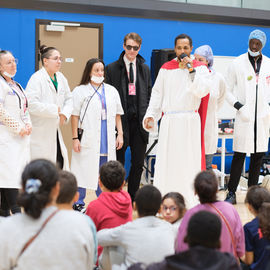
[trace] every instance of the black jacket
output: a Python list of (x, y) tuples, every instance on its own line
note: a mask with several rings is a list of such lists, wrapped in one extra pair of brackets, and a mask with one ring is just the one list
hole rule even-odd
[[(119, 93), (123, 109), (125, 114), (121, 117), (122, 121), (124, 137), (124, 141), (125, 145), (129, 145), (129, 132), (127, 112), (127, 106), (128, 84), (128, 77), (125, 65), (123, 58), (125, 51), (123, 51), (120, 56), (118, 60), (106, 66), (105, 73), (106, 83), (113, 85), (117, 89)], [(145, 61), (143, 57), (138, 54), (136, 60), (136, 84), (137, 106), (138, 118), (140, 129), (140, 131), (145, 142), (148, 142), (148, 133), (143, 129), (142, 124), (143, 118), (147, 110), (151, 94), (151, 87), (152, 89), (150, 71), (148, 66), (144, 63)]]
[(133, 265), (128, 268), (128, 270), (241, 270), (235, 258), (231, 254), (227, 253), (223, 253), (219, 251), (212, 249), (200, 246), (196, 246), (184, 252), (179, 253), (171, 256), (166, 257), (162, 262), (150, 264), (149, 266), (145, 266), (139, 263)]

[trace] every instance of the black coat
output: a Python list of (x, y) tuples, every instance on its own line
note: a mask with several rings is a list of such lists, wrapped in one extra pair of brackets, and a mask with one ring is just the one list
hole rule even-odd
[(133, 265), (128, 268), (128, 270), (241, 270), (235, 258), (230, 254), (225, 252), (225, 253), (212, 249), (200, 246), (196, 246), (189, 249), (189, 250), (170, 256), (166, 257), (162, 262), (150, 264), (149, 266), (145, 266), (139, 263)]
[[(105, 73), (106, 83), (113, 85), (117, 89), (119, 93), (123, 109), (125, 114), (121, 117), (122, 121), (124, 137), (124, 141), (125, 145), (129, 145), (129, 130), (127, 112), (127, 106), (128, 84), (129, 82), (125, 64), (123, 58), (125, 51), (123, 51), (120, 56), (118, 60), (106, 66)], [(142, 122), (148, 106), (151, 94), (151, 88), (152, 90), (150, 71), (148, 66), (144, 63), (145, 61), (143, 57), (138, 54), (136, 60), (136, 84), (137, 106), (138, 118), (140, 131), (143, 138), (145, 142), (148, 142), (148, 133), (143, 129)]]

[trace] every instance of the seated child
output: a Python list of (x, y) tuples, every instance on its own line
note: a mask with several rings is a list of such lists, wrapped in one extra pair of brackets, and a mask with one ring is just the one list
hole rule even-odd
[(157, 188), (151, 185), (146, 185), (137, 191), (134, 202), (134, 210), (137, 210), (138, 214), (138, 218), (136, 220), (112, 229), (105, 229), (98, 232), (98, 244), (104, 247), (113, 246), (119, 246), (123, 248), (124, 252), (123, 263), (118, 262), (118, 265), (112, 263), (112, 269), (126, 269), (131, 265), (137, 262), (142, 262), (148, 264), (157, 262), (169, 255), (174, 254), (174, 234), (172, 226), (167, 222), (156, 217), (161, 205), (161, 193)]
[(166, 269), (174, 270), (187, 269), (198, 270), (204, 269), (219, 270), (240, 270), (238, 263), (234, 257), (228, 252), (223, 253), (217, 250), (220, 246), (221, 224), (220, 218), (216, 215), (207, 211), (199, 211), (191, 217), (188, 223), (187, 234), (184, 241), (189, 245), (189, 250), (166, 257), (166, 259), (158, 263), (152, 264), (147, 267), (141, 264), (136, 264), (130, 267), (129, 270), (168, 270)]
[(245, 201), (249, 210), (255, 217), (252, 221), (244, 225), (245, 240), (246, 248), (245, 258), (243, 260), (245, 264), (250, 266), (245, 266), (244, 269), (261, 270), (265, 269), (267, 264), (268, 260), (270, 260), (270, 252), (265, 248), (270, 245), (270, 241), (264, 238), (261, 233), (259, 227), (259, 222), (258, 215), (260, 211), (262, 204), (266, 202), (270, 203), (270, 192), (266, 189), (262, 187), (258, 186), (253, 186), (248, 189)]
[[(56, 203), (57, 203), (57, 207), (62, 210), (72, 210), (73, 212), (73, 203), (77, 201), (79, 196), (77, 184), (77, 180), (73, 174), (67, 171), (61, 171), (63, 170), (59, 171), (59, 178), (60, 188)], [(96, 229), (95, 225), (91, 219), (91, 218), (85, 216), (91, 228), (93, 235), (95, 245), (94, 250), (94, 262), (96, 262), (97, 258), (97, 246)]]
[(161, 212), (162, 218), (172, 224), (175, 232), (175, 238), (177, 238), (177, 235), (181, 220), (185, 213), (186, 212), (186, 208), (184, 198), (180, 193), (176, 192), (168, 192), (162, 199)]
[[(113, 228), (126, 223), (132, 220), (132, 204), (131, 199), (129, 193), (123, 190), (125, 175), (125, 170), (121, 163), (117, 161), (109, 161), (101, 166), (100, 170), (99, 181), (99, 185), (102, 191), (99, 197), (95, 200), (89, 203), (88, 208), (87, 206), (86, 214), (92, 219), (95, 224), (97, 231), (108, 228)], [(98, 247), (98, 255), (100, 255), (102, 251), (102, 247)]]
[(270, 270), (270, 203), (268, 202), (264, 202), (266, 203), (263, 203), (259, 211), (258, 217), (259, 221), (259, 225), (263, 238), (267, 241), (266, 246), (266, 250), (265, 252), (266, 264), (260, 269), (265, 270)]

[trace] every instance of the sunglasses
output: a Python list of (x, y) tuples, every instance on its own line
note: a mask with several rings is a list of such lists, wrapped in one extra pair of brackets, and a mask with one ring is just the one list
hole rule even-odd
[(127, 50), (129, 50), (133, 49), (134, 51), (138, 51), (140, 47), (138, 46), (125, 45), (125, 48), (126, 46)]

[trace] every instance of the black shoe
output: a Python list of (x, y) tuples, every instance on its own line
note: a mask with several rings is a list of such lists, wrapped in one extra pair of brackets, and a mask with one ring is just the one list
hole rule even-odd
[(227, 196), (226, 197), (225, 201), (231, 203), (232, 204), (236, 204), (237, 203), (236, 200), (236, 196), (235, 192), (228, 192)]
[(84, 213), (85, 213), (86, 209), (84, 206), (85, 205), (79, 204), (74, 204), (73, 207), (74, 210), (77, 211)]

